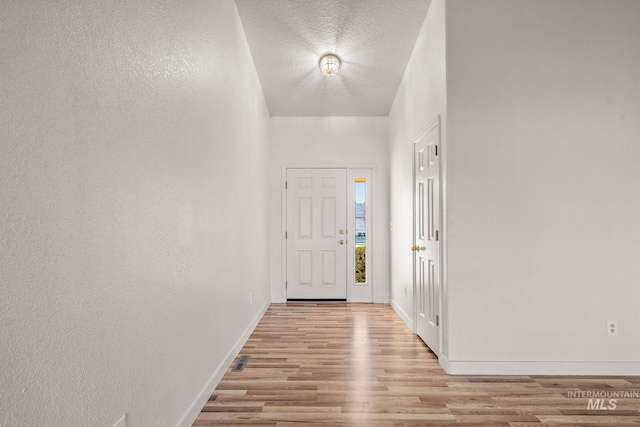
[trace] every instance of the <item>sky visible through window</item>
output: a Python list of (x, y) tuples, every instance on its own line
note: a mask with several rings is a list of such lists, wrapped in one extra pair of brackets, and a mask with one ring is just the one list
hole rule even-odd
[(358, 205), (358, 203), (363, 203), (365, 202), (366, 194), (366, 185), (363, 181), (363, 183), (356, 183), (355, 188), (355, 201)]

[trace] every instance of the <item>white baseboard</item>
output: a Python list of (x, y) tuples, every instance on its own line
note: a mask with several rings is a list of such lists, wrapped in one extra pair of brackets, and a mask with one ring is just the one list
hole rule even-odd
[(215, 370), (207, 383), (181, 419), (177, 426), (181, 427), (191, 427), (204, 406), (219, 383), (224, 376), (228, 368), (239, 353), (270, 305), (268, 300), (262, 307), (230, 350), (225, 358)]
[(640, 376), (640, 361), (519, 361), (466, 361), (444, 360), (441, 356), (440, 363), (446, 373), (453, 375), (581, 375), (604, 376)]
[(450, 374), (450, 364), (448, 359), (446, 355), (441, 353), (438, 357), (438, 361), (440, 365), (447, 374)]
[(388, 304), (390, 303), (390, 299), (388, 295), (380, 295), (382, 296), (376, 295), (373, 299), (373, 303), (380, 304)]
[(286, 299), (283, 299), (281, 294), (276, 295), (272, 293), (271, 296), (271, 302), (274, 303), (279, 304), (286, 303)]
[(401, 318), (407, 325), (412, 332), (414, 331), (413, 325), (413, 321), (409, 315), (398, 305), (396, 301), (391, 298), (390, 297), (389, 302), (391, 306)]

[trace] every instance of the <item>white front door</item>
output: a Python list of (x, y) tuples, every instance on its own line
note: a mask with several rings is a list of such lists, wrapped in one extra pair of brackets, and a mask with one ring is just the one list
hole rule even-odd
[(440, 332), (439, 312), (440, 292), (440, 247), (439, 230), (440, 226), (439, 191), (439, 160), (438, 151), (439, 129), (437, 120), (415, 141), (414, 150), (414, 167), (415, 209), (414, 215), (415, 225), (415, 237), (413, 250), (415, 254), (414, 271), (416, 295), (416, 332), (437, 356), (439, 352)]
[(347, 238), (346, 169), (287, 169), (287, 189), (286, 250), (287, 256), (286, 265), (287, 299), (346, 299), (347, 284)]

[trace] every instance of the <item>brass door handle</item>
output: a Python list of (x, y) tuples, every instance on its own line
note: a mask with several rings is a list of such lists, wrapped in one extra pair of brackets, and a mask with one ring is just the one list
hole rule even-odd
[(422, 249), (418, 246), (412, 246), (411, 249), (414, 252), (418, 252)]
[(343, 240), (341, 240), (339, 241), (340, 245), (344, 245), (345, 241)]

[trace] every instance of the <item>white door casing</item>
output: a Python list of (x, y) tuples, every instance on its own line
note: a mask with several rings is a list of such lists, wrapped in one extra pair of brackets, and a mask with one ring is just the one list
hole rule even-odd
[(440, 351), (440, 300), (441, 296), (440, 277), (440, 265), (441, 251), (439, 231), (440, 227), (440, 213), (439, 198), (440, 192), (439, 155), (439, 120), (436, 120), (423, 131), (414, 141), (414, 248), (414, 275), (416, 332), (437, 356)]
[(286, 299), (346, 299), (347, 293), (347, 238), (346, 169), (287, 169), (286, 210)]

